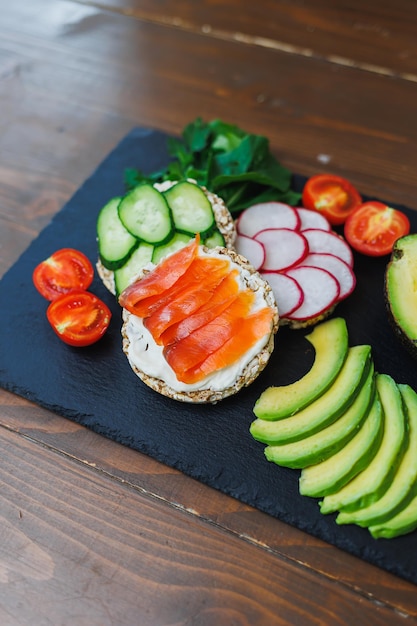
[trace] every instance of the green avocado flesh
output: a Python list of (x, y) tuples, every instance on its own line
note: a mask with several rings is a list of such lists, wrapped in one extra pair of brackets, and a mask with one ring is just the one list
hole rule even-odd
[(375, 387), (373, 364), (369, 369), (368, 375), (354, 401), (341, 415), (334, 423), (312, 435), (295, 442), (281, 445), (270, 445), (265, 448), (265, 455), (268, 460), (283, 466), (295, 468), (303, 468), (323, 461), (339, 451), (347, 442), (353, 438), (367, 416), (368, 410), (373, 397)]
[(280, 387), (271, 387), (265, 390), (255, 404), (254, 411), (256, 417), (266, 420), (277, 420), (288, 417), (309, 404), (321, 395), (335, 380), (346, 358), (348, 349), (348, 334), (345, 320), (341, 318), (335, 318), (319, 325), (309, 334), (305, 337), (315, 349), (315, 359), (312, 367), (306, 375), (297, 381), (288, 385)]
[[(337, 513), (336, 524), (354, 524), (367, 528), (374, 538), (391, 538), (411, 532), (417, 528), (417, 394), (410, 386), (396, 382), (390, 375), (375, 372), (370, 345), (347, 347), (347, 353), (334, 378), (318, 396), (310, 395), (309, 385), (305, 388), (301, 381), (308, 380), (309, 372), (300, 382), (291, 399), (291, 407), (301, 406), (283, 417), (271, 418), (271, 412), (264, 418), (257, 416), (249, 428), (254, 439), (266, 445), (264, 451), (267, 460), (281, 466), (300, 469), (299, 490), (301, 495), (318, 498), (322, 514)], [(320, 360), (332, 359), (332, 343), (321, 346)], [(274, 395), (278, 397), (282, 388), (274, 387)], [(321, 327), (331, 323), (326, 320)]]
[(365, 527), (385, 522), (405, 508), (414, 494), (413, 487), (417, 479), (417, 395), (408, 385), (399, 385), (400, 390), (405, 407), (409, 438), (407, 447), (395, 474), (395, 478), (382, 497), (369, 505), (351, 513), (342, 511), (337, 518), (337, 523), (354, 523)]
[(366, 506), (379, 499), (392, 483), (396, 470), (408, 441), (405, 416), (400, 392), (394, 380), (387, 375), (378, 374), (376, 378), (377, 390), (381, 401), (384, 417), (384, 433), (379, 449), (367, 467), (343, 488), (325, 497), (319, 506), (322, 513), (329, 513), (344, 510), (351, 511)]
[(379, 396), (375, 394), (374, 399), (364, 423), (352, 440), (338, 452), (321, 463), (309, 466), (302, 470), (299, 482), (299, 490), (302, 495), (313, 497), (323, 497), (341, 488), (368, 466), (379, 449), (383, 434), (383, 415)]
[(371, 350), (368, 345), (350, 347), (345, 361), (336, 379), (329, 389), (318, 398), (303, 409), (287, 418), (275, 421), (264, 420), (259, 418), (253, 422), (250, 428), (250, 432), (255, 439), (270, 444), (296, 441), (313, 434), (332, 423), (342, 415), (355, 399), (368, 373), (370, 365), (370, 354)]
[(417, 494), (415, 494), (408, 505), (396, 515), (389, 519), (385, 522), (369, 526), (369, 531), (374, 538), (392, 538), (412, 532), (417, 528)]
[(385, 296), (389, 311), (391, 320), (397, 333), (407, 349), (415, 356), (417, 356), (417, 234), (411, 234), (398, 239), (394, 246), (390, 261), (387, 266), (385, 277)]

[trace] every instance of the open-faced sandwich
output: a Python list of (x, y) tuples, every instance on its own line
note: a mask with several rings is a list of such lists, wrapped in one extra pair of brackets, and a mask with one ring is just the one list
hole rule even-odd
[(156, 264), (164, 257), (185, 245), (199, 233), (203, 244), (208, 247), (223, 246), (227, 248), (233, 247), (236, 234), (233, 218), (221, 198), (191, 180), (177, 182), (169, 181), (152, 185), (147, 183), (141, 184), (123, 196), (112, 198), (100, 211), (97, 223), (97, 232), (99, 255), (97, 270), (100, 277), (108, 289), (118, 296), (135, 277), (141, 269), (151, 262)]
[(199, 244), (198, 234), (189, 244), (166, 257), (155, 266), (146, 266), (140, 274), (120, 295), (119, 302), (123, 308), (123, 349), (133, 370), (149, 387), (173, 399), (191, 402), (216, 402), (239, 391), (243, 387), (252, 383), (266, 365), (273, 350), (274, 335), (278, 327), (278, 313), (273, 293), (269, 285), (246, 260), (235, 252), (221, 247), (210, 249)]

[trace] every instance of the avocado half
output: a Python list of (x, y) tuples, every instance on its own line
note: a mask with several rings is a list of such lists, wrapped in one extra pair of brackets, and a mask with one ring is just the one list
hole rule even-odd
[(385, 298), (390, 319), (395, 332), (404, 346), (413, 356), (417, 359), (417, 234), (411, 234), (396, 240), (385, 274)]

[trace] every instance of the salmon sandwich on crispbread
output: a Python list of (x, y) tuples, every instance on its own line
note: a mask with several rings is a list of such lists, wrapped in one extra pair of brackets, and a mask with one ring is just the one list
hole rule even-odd
[(144, 268), (136, 279), (119, 295), (119, 302), (123, 308), (123, 349), (133, 370), (145, 384), (161, 394), (180, 401), (204, 403), (214, 403), (235, 393), (253, 382), (266, 365), (273, 350), (275, 334), (278, 328), (278, 312), (271, 288), (249, 262), (235, 252), (222, 247), (210, 249), (199, 244), (200, 238), (197, 234), (190, 243), (166, 257), (156, 265)]

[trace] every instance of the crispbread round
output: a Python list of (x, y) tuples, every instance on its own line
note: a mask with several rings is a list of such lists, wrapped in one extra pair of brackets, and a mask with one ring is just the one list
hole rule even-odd
[[(252, 358), (238, 375), (232, 385), (220, 390), (203, 387), (199, 390), (179, 391), (171, 387), (163, 380), (149, 375), (130, 360), (129, 353), (130, 340), (127, 329), (131, 315), (127, 310), (123, 309), (123, 324), (122, 328), (123, 350), (134, 372), (146, 385), (161, 394), (175, 400), (194, 403), (215, 403), (238, 392), (242, 388), (251, 384), (265, 367), (274, 348), (274, 336), (278, 329), (278, 312), (273, 292), (269, 285), (251, 265), (248, 261), (234, 251), (223, 248), (215, 248), (215, 254), (225, 254), (240, 267), (248, 272), (245, 282), (247, 287), (255, 291), (261, 290), (265, 303), (273, 309), (274, 314), (271, 331), (262, 349)], [(214, 251), (203, 247), (206, 254), (214, 253)], [(139, 279), (147, 273), (146, 269), (140, 274)]]
[[(200, 187), (205, 194), (212, 206), (215, 219), (218, 228), (225, 240), (225, 247), (229, 249), (233, 248), (236, 236), (235, 224), (233, 218), (222, 199), (218, 196), (210, 191), (205, 187), (200, 185)], [(99, 258), (96, 264), (98, 275), (106, 287), (114, 295), (116, 291), (113, 271), (106, 268)], [(176, 184), (177, 181), (165, 181), (162, 183), (155, 183), (154, 187), (161, 192), (165, 191)], [(188, 179), (191, 182), (196, 183), (196, 180)]]

